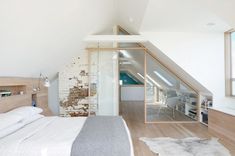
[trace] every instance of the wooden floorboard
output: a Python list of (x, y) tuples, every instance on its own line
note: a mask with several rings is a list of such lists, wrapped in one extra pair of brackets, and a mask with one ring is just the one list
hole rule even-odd
[[(206, 138), (217, 137), (209, 133), (207, 127), (201, 124), (195, 123), (189, 123), (181, 124), (177, 123), (177, 124), (168, 123), (148, 124), (144, 124), (144, 103), (142, 102), (121, 102), (120, 105), (120, 114), (122, 115), (126, 122), (130, 130), (133, 142), (135, 156), (156, 156), (157, 154), (152, 153), (146, 145), (141, 141), (139, 141), (140, 136), (141, 137), (171, 137), (176, 138), (195, 137)], [(230, 142), (227, 140), (220, 140), (221, 143), (228, 149), (229, 149), (232, 156), (235, 156), (235, 145)]]

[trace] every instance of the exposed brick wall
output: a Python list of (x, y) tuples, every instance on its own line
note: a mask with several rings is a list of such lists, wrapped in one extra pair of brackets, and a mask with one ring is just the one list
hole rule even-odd
[(65, 66), (63, 70), (59, 72), (59, 90), (60, 110), (60, 115), (63, 116), (83, 116), (88, 114), (88, 106), (89, 108), (88, 101), (88, 55), (85, 51), (84, 53), (80, 53), (77, 57), (74, 57), (71, 63), (66, 66)]

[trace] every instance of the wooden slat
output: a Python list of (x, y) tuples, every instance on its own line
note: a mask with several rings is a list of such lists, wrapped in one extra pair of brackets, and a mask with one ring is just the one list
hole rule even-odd
[(230, 140), (235, 143), (235, 116), (230, 115), (223, 112), (218, 111), (213, 109), (209, 109), (208, 114), (209, 124), (208, 122), (209, 131), (214, 134), (216, 134), (222, 138), (222, 139), (226, 139)]
[(118, 49), (118, 47), (114, 48), (116, 47), (112, 48), (102, 48), (96, 47), (98, 48), (87, 48), (85, 49), (91, 52), (94, 51), (108, 51), (108, 52), (112, 51), (113, 53), (113, 51), (122, 50), (144, 50), (147, 48), (139, 47), (122, 47), (124, 48), (119, 47)]

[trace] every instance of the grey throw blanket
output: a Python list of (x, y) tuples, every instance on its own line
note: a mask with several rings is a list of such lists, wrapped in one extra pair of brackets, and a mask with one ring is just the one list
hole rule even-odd
[(129, 141), (128, 136), (122, 117), (112, 116), (97, 116), (93, 117), (88, 117), (82, 129), (78, 135), (73, 143), (71, 151), (71, 156), (130, 156), (131, 154), (130, 142)]

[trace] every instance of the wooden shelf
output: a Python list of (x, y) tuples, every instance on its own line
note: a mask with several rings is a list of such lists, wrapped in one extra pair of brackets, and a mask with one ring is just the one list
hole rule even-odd
[(190, 116), (185, 114), (186, 116), (194, 120), (197, 120), (197, 116), (194, 118)]
[(208, 122), (209, 117), (208, 114), (208, 109), (210, 106), (211, 104), (212, 106), (212, 96), (206, 95), (201, 95), (200, 98), (200, 112), (199, 116), (200, 114), (199, 118), (200, 122), (205, 125), (207, 126), (209, 125), (205, 122)]
[(21, 92), (23, 92), (23, 94), (26, 94), (26, 87), (27, 89), (26, 85), (3, 85), (5, 86), (0, 86), (0, 92), (2, 92), (6, 91), (11, 93), (11, 96), (20, 95)]
[(185, 105), (187, 105), (194, 108), (197, 108), (197, 105), (194, 105), (186, 102)]
[(199, 122), (206, 126), (208, 126), (208, 124), (204, 122)]
[(27, 94), (16, 94), (18, 95), (14, 95), (8, 96), (0, 97), (0, 101), (3, 100), (7, 100), (11, 98), (18, 98), (19, 96), (23, 96), (22, 97), (26, 95)]

